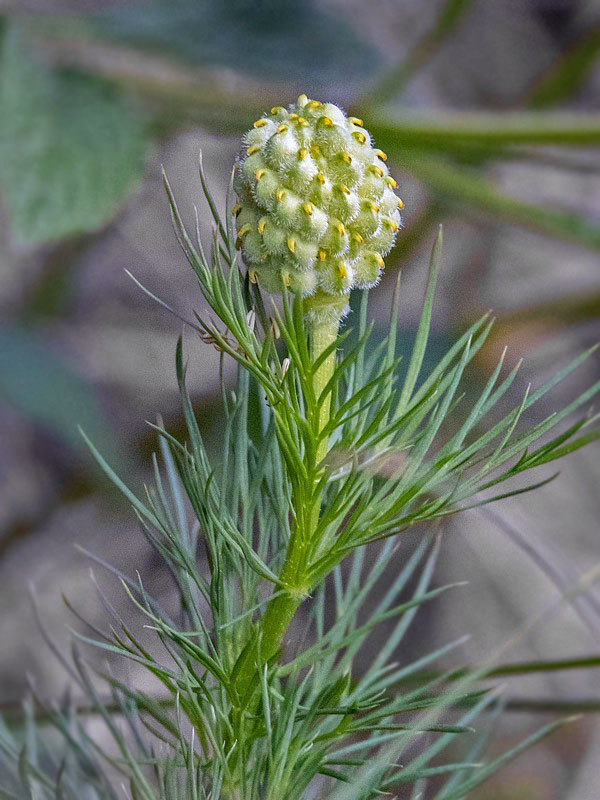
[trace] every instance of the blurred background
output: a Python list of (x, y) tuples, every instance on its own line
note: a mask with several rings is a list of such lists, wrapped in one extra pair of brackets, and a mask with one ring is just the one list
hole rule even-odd
[[(0, 711), (15, 718), (30, 679), (47, 698), (60, 695), (66, 679), (41, 643), (31, 611), (28, 586), (34, 585), (48, 630), (66, 644), (68, 619), (61, 592), (87, 617), (102, 618), (90, 588), (89, 562), (80, 547), (130, 573), (139, 568), (150, 591), (167, 596), (171, 586), (139, 532), (124, 500), (101, 478), (76, 429), (80, 424), (130, 486), (139, 489), (148, 477), (155, 437), (145, 423), (162, 413), (169, 431), (183, 432), (174, 372), (174, 348), (182, 325), (141, 292), (124, 269), (184, 315), (202, 306), (194, 280), (176, 243), (160, 178), (163, 163), (187, 221), (199, 203), (202, 230), (211, 235), (195, 166), (200, 148), (214, 195), (223, 199), (241, 133), (267, 108), (294, 101), (299, 93), (336, 102), (365, 120), (378, 145), (387, 151), (405, 203), (404, 229), (370, 305), (380, 332), (385, 330), (392, 284), (402, 269), (401, 340), (408, 348), (418, 317), (429, 251), (439, 222), (445, 225), (445, 255), (430, 355), (433, 360), (461, 328), (491, 307), (498, 320), (470, 378), (475, 389), (507, 344), (509, 366), (526, 357), (513, 399), (600, 338), (600, 7), (597, 0), (175, 0), (0, 0)], [(594, 800), (600, 785), (600, 675), (577, 662), (600, 654), (600, 593), (594, 583), (600, 558), (599, 448), (593, 445), (565, 459), (558, 479), (538, 492), (460, 516), (445, 526), (439, 579), (468, 580), (470, 584), (418, 616), (409, 649), (413, 655), (470, 632), (456, 663), (472, 663), (509, 642), (500, 661), (570, 661), (570, 668), (505, 679), (508, 715), (497, 731), (492, 749), (505, 749), (552, 715), (585, 711), (581, 719), (507, 768), (476, 797), (492, 800)], [(219, 447), (218, 354), (187, 335), (190, 390), (206, 436)], [(538, 414), (549, 413), (595, 380), (599, 360), (593, 358), (545, 401)]]

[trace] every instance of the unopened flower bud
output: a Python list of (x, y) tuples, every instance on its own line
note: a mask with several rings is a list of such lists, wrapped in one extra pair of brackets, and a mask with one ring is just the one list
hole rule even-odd
[(244, 147), (236, 168), (234, 187), (240, 201), (236, 211), (237, 244), (252, 279), (268, 292), (278, 293), (286, 289), (306, 297), (318, 292), (323, 296), (344, 297), (353, 287), (370, 287), (377, 283), (384, 265), (383, 258), (391, 249), (401, 223), (400, 210), (403, 205), (395, 193), (396, 182), (389, 174), (385, 153), (373, 147), (371, 137), (360, 119), (348, 117), (336, 105), (310, 100), (303, 94), (288, 110), (278, 105), (256, 122), (244, 138)]

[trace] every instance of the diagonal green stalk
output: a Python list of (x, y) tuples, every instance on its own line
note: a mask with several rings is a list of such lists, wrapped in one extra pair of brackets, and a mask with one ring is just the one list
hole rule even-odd
[[(310, 485), (306, 487), (306, 496), (310, 498), (307, 508), (295, 508), (295, 522), (280, 575), (281, 588), (272, 598), (254, 636), (242, 652), (234, 668), (232, 676), (241, 705), (245, 707), (251, 698), (258, 680), (260, 669), (277, 655), (286, 632), (299, 606), (308, 595), (310, 588), (307, 577), (307, 552), (318, 524), (321, 510), (321, 495), (314, 495), (314, 486), (318, 480), (320, 465), (327, 453), (329, 439), (322, 433), (330, 418), (331, 408), (331, 392), (318, 403), (334, 372), (336, 361), (336, 352), (334, 348), (313, 373), (312, 382), (316, 406), (310, 413), (317, 443), (316, 453), (304, 453)], [(307, 324), (311, 347), (311, 359), (314, 364), (319, 358), (337, 339), (341, 315), (334, 312), (344, 306), (347, 298), (343, 297), (343, 306), (338, 299), (331, 305), (332, 315), (318, 316)]]

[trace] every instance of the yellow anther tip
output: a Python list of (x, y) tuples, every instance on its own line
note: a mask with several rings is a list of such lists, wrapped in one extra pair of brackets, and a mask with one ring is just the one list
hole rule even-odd
[(353, 137), (357, 142), (361, 144), (365, 144), (367, 140), (367, 138), (365, 134), (359, 131), (354, 131), (352, 135), (353, 135)]
[(288, 126), (282, 123), (277, 127), (277, 131), (275, 131), (279, 134), (284, 133), (288, 131)]
[(369, 205), (370, 210), (371, 210), (376, 213), (380, 211), (380, 206), (373, 202), (372, 201)]
[(266, 219), (264, 218), (259, 221), (257, 228), (259, 234), (263, 234), (266, 224)]
[(281, 276), (282, 281), (285, 286), (289, 288), (290, 282), (290, 278), (289, 273), (282, 271)]
[(359, 244), (363, 243), (364, 240), (361, 234), (357, 232), (353, 234), (353, 239)]
[(380, 150), (375, 150), (375, 155), (379, 158), (384, 161), (387, 161), (387, 157), (386, 153)]
[(398, 198), (397, 203), (399, 208), (402, 209), (404, 208), (404, 202), (402, 199)]
[(345, 229), (343, 224), (341, 223), (339, 223), (336, 227), (336, 229), (339, 235), (342, 236), (345, 234)]
[(295, 120), (299, 119), (299, 115), (297, 113), (293, 112), (289, 114), (289, 119), (291, 120)]
[(324, 184), (326, 179), (325, 180), (325, 176), (321, 173), (318, 173), (317, 178), (320, 184)]
[(275, 106), (271, 108), (271, 114), (275, 115), (284, 110), (285, 109), (281, 106)]
[(323, 105), (321, 102), (312, 100), (314, 101), (311, 101), (307, 104), (309, 108), (314, 109), (318, 109), (322, 107)]
[(345, 162), (349, 164), (352, 163), (352, 159), (351, 155), (346, 152), (341, 152), (341, 157)]
[(232, 216), (237, 217), (237, 216), (240, 212), (242, 208), (242, 206), (239, 202), (238, 204), (234, 205), (231, 211)]
[(344, 279), (347, 277), (347, 270), (346, 266), (343, 262), (338, 265), (338, 271), (341, 278)]
[(287, 245), (289, 250), (293, 253), (295, 252), (296, 242), (294, 238), (290, 236), (287, 240)]
[(305, 148), (300, 148), (297, 153), (298, 160), (304, 160), (309, 154), (308, 150)]
[(398, 188), (398, 184), (396, 180), (392, 177), (388, 176), (386, 180), (387, 185), (394, 189)]
[(376, 253), (375, 258), (376, 262), (380, 268), (380, 269), (384, 269), (385, 265), (385, 263), (383, 259), (380, 254)]
[(255, 177), (257, 181), (261, 179), (266, 174), (266, 170), (263, 168), (261, 168), (255, 171)]
[(277, 201), (281, 201), (285, 196), (285, 190), (281, 189), (278, 189), (276, 193), (276, 199)]
[(319, 260), (323, 261), (326, 259), (327, 255), (326, 251), (324, 250), (319, 250), (318, 256), (319, 258)]
[(239, 231), (236, 239), (235, 246), (237, 250), (241, 249), (243, 237), (250, 231), (250, 226), (247, 222)]
[(351, 194), (350, 190), (346, 185), (342, 184), (340, 184), (339, 187), (337, 187), (341, 192), (347, 195)]
[(249, 270), (248, 274), (250, 282), (254, 284), (258, 283), (257, 282), (257, 276), (255, 271), (253, 270)]
[(253, 127), (256, 128), (265, 127), (263, 126), (267, 125), (267, 120), (263, 118), (260, 119), (254, 122)]
[(324, 116), (320, 118), (323, 125), (327, 127), (332, 127), (334, 124), (330, 117)]
[(350, 122), (357, 126), (362, 127), (364, 126), (364, 123), (362, 119), (355, 117), (350, 117)]
[(254, 144), (247, 148), (247, 155), (249, 156), (259, 151), (260, 149), (259, 145)]
[(310, 203), (306, 203), (303, 205), (303, 209), (308, 216), (312, 216), (314, 208), (312, 204)]
[(303, 126), (308, 126), (309, 123), (308, 122), (304, 117), (299, 117), (297, 121), (299, 125)]

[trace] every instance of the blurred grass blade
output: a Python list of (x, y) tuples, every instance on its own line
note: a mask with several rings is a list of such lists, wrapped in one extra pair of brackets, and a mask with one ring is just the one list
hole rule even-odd
[(497, 221), (525, 226), (547, 235), (572, 241), (596, 251), (600, 251), (600, 226), (596, 225), (577, 214), (531, 204), (506, 195), (495, 187), (489, 179), (474, 171), (455, 166), (443, 160), (414, 152), (400, 152), (396, 146), (392, 146), (392, 151), (403, 159), (405, 170), (411, 173), (450, 205), (473, 212), (483, 212)]
[(437, 15), (433, 25), (415, 44), (401, 62), (385, 72), (381, 78), (364, 94), (362, 101), (357, 104), (362, 107), (375, 108), (399, 96), (413, 76), (427, 63), (454, 31), (475, 0), (445, 0), (444, 4)]
[(516, 111), (508, 112), (467, 111), (435, 111), (427, 113), (409, 112), (401, 116), (390, 113), (374, 112), (369, 116), (369, 129), (380, 146), (394, 151), (401, 159), (407, 148), (421, 150), (439, 150), (446, 153), (456, 152), (463, 153), (482, 148), (492, 151), (509, 146), (541, 146), (550, 145), (576, 147), (600, 146), (600, 113), (554, 111), (550, 112)]
[(481, 768), (474, 770), (475, 774), (460, 785), (457, 790), (447, 794), (443, 790), (435, 796), (436, 800), (461, 800), (473, 789), (485, 781), (507, 762), (517, 757), (527, 749), (565, 725), (573, 722), (575, 718), (571, 717), (547, 725), (522, 741), (516, 746)]
[[(480, 507), (480, 513), (492, 520), (499, 530), (503, 531), (513, 543), (529, 556), (561, 593), (567, 593), (569, 588), (576, 582), (576, 578), (571, 572), (569, 564), (562, 563), (566, 560), (557, 553), (552, 552), (548, 545), (539, 538), (530, 530), (523, 533), (498, 512), (488, 506)], [(598, 642), (600, 640), (600, 607), (591, 588), (582, 595), (568, 598), (573, 608)]]
[(600, 51), (600, 25), (595, 25), (564, 52), (557, 61), (543, 74), (529, 91), (523, 102), (533, 108), (544, 108), (570, 98), (577, 93), (589, 76), (597, 61)]

